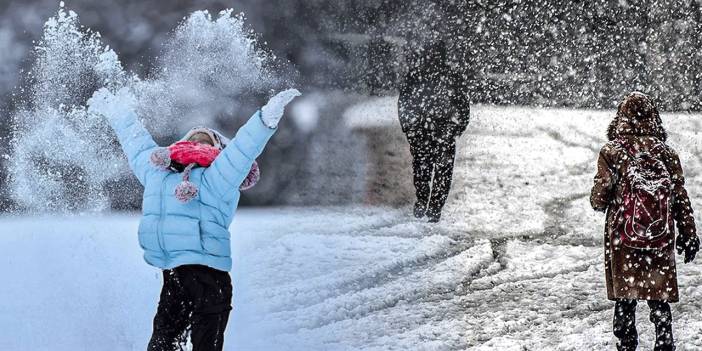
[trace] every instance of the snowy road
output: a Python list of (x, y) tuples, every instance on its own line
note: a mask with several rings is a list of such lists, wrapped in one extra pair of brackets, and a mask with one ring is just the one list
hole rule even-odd
[[(431, 225), (410, 218), (407, 209), (354, 208), (306, 208), (243, 210), (233, 224), (235, 307), (228, 333), (227, 350), (612, 350), (611, 326), (612, 305), (605, 297), (601, 242), (603, 218), (589, 209), (588, 198), (596, 154), (612, 112), (600, 112), (482, 107), (474, 108), (473, 122), (461, 142), (456, 171), (456, 181), (441, 224)], [(160, 282), (159, 273), (142, 262), (135, 237), (137, 216), (108, 216), (96, 218), (1, 218), (0, 237), (0, 302), (0, 349), (15, 350), (142, 350), (147, 340)], [(675, 330), (680, 350), (702, 350), (702, 263), (679, 266), (682, 302), (674, 305)], [(696, 208), (702, 212), (702, 156), (699, 134), (702, 126), (689, 116), (662, 116), (687, 169), (689, 189)], [(638, 320), (642, 349), (651, 349), (652, 331), (646, 306), (640, 306)]]
[[(474, 109), (473, 123), (461, 143), (456, 170), (456, 182), (441, 225), (427, 225), (408, 217), (406, 210), (368, 228), (343, 228), (315, 239), (310, 249), (291, 243), (289, 257), (310, 257), (320, 241), (344, 249), (329, 253), (339, 257), (325, 257), (323, 263), (329, 271), (311, 279), (303, 278), (267, 292), (259, 305), (268, 305), (268, 318), (263, 323), (280, 334), (275, 341), (305, 349), (561, 350), (613, 350), (611, 331), (612, 304), (605, 298), (602, 239), (603, 215), (592, 213), (588, 200), (597, 153), (604, 141), (603, 136), (613, 112), (481, 107)], [(702, 331), (702, 263), (680, 266), (683, 301), (674, 306), (675, 328), (680, 350), (699, 350), (702, 346), (699, 336)], [(663, 116), (670, 131), (672, 143), (679, 151), (687, 169), (688, 185), (697, 209), (702, 209), (701, 182), (702, 160), (699, 133), (702, 129), (695, 116)], [(642, 349), (651, 349), (653, 332), (645, 305), (638, 315)], [(280, 305), (299, 305), (292, 310), (281, 310)], [(264, 278), (258, 283), (262, 290), (266, 283)], [(272, 253), (260, 253), (262, 257), (273, 257)]]

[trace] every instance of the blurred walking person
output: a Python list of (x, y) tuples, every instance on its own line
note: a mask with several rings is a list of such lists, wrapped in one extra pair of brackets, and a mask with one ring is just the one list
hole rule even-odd
[(445, 41), (436, 41), (422, 47), (411, 55), (408, 59), (409, 70), (401, 87), (398, 106), (400, 123), (409, 143), (413, 162), (414, 184), (416, 191), (416, 202), (414, 206), (414, 215), (418, 218), (428, 217), (430, 223), (439, 221), (451, 187), (456, 149), (456, 140), (465, 130), (469, 122), (470, 110), (469, 101), (465, 81), (462, 75), (449, 65), (447, 49)]

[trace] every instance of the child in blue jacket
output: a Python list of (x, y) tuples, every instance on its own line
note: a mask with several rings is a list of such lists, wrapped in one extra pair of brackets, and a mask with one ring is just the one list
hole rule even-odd
[(90, 112), (105, 116), (114, 130), (127, 157), (130, 167), (144, 188), (142, 208), (143, 212), (138, 231), (138, 240), (147, 263), (163, 270), (163, 286), (148, 351), (181, 349), (189, 333), (194, 351), (222, 350), (224, 333), (231, 308), (232, 288), (229, 272), (232, 267), (229, 227), (238, 204), (240, 186), (247, 177), (256, 159), (274, 133), (288, 103), (301, 94), (295, 89), (286, 90), (275, 96), (249, 119), (229, 144), (221, 134), (206, 128), (195, 129), (186, 135), (186, 140), (197, 146), (201, 144), (217, 148), (218, 154), (208, 167), (200, 167), (195, 163), (182, 167), (158, 167), (165, 157), (167, 166), (169, 162), (167, 149), (158, 146), (136, 117), (134, 96), (124, 87), (115, 94), (103, 88), (95, 93), (88, 103)]

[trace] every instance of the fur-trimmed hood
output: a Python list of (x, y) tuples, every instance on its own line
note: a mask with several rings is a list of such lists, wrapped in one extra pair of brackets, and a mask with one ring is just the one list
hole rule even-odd
[(632, 92), (626, 96), (624, 100), (620, 103), (616, 116), (610, 124), (607, 131), (608, 140), (614, 140), (624, 135), (645, 136), (652, 136), (657, 138), (664, 142), (667, 140), (667, 133), (664, 128), (657, 108), (653, 100), (647, 95), (640, 92)]
[(191, 129), (179, 140), (182, 141), (186, 141), (190, 139), (194, 135), (198, 133), (202, 133), (207, 134), (214, 143), (214, 147), (218, 148), (219, 150), (223, 150), (230, 141), (228, 138), (224, 137), (222, 133), (210, 128), (199, 126)]

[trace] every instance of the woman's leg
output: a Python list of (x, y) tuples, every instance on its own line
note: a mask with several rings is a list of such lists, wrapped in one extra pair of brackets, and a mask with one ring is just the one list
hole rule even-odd
[(432, 185), (431, 197), (427, 211), (430, 221), (436, 222), (440, 219), (441, 213), (449, 194), (452, 182), (454, 163), (456, 151), (456, 147), (455, 140), (449, 136), (438, 138), (435, 144), (433, 161), (434, 165), (434, 173)]
[(163, 286), (161, 292), (156, 315), (153, 322), (153, 333), (150, 341), (148, 345), (148, 351), (172, 351), (181, 350), (186, 341), (186, 330), (189, 324), (189, 318), (192, 311), (192, 306), (184, 288), (183, 282), (183, 278), (176, 269), (163, 271)]
[(638, 335), (635, 323), (635, 316), (637, 301), (633, 300), (622, 299), (615, 302), (615, 311), (613, 321), (613, 331), (615, 336), (619, 339), (617, 343), (617, 349), (620, 351), (635, 351), (638, 345)]
[(416, 192), (416, 201), (414, 211), (414, 215), (418, 218), (425, 216), (426, 207), (429, 201), (429, 197), (431, 190), (430, 185), (433, 169), (433, 165), (431, 161), (431, 150), (432, 146), (431, 141), (432, 138), (430, 132), (423, 130), (409, 131), (406, 135), (410, 146), (410, 150), (413, 160), (412, 164), (413, 170), (413, 179)]
[(672, 315), (669, 303), (662, 301), (656, 301), (652, 300), (647, 302), (650, 308), (650, 321), (655, 324), (656, 340), (654, 348), (654, 351), (671, 351), (675, 350), (672, 328)]

